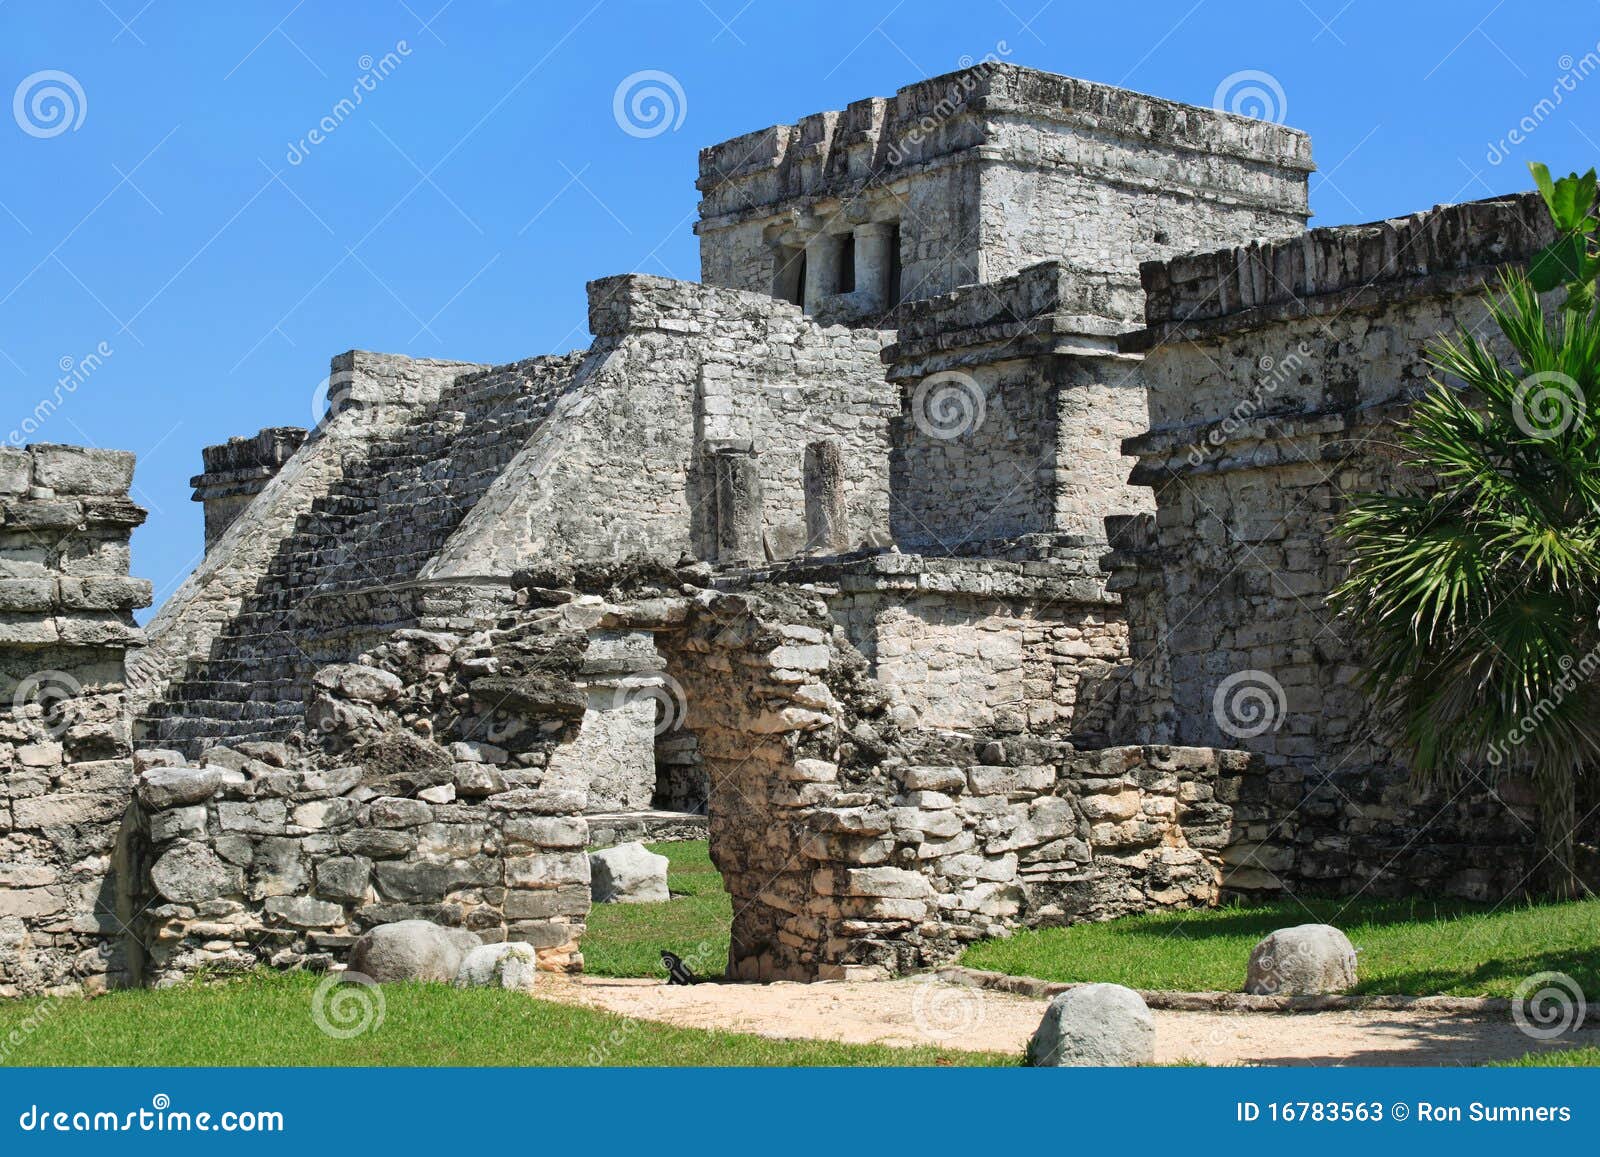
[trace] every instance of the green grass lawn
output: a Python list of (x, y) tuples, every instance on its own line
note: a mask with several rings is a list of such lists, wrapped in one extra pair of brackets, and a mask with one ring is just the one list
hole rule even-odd
[[(767, 1039), (751, 1035), (677, 1028), (496, 990), (458, 990), (442, 984), (384, 985), (382, 1021), (361, 1035), (342, 1041), (322, 1032), (312, 1014), (319, 976), (303, 973), (264, 973), (225, 982), (193, 983), (168, 989), (118, 992), (95, 999), (0, 1001), (0, 1064), (17, 1066), (140, 1065), (171, 1066), (508, 1066), (667, 1065), (800, 1066), (1017, 1065), (1021, 1056)], [(21, 1043), (7, 1042), (15, 1030)]]
[(650, 850), (669, 857), (668, 886), (674, 898), (669, 902), (646, 904), (596, 904), (591, 911), (582, 944), (586, 974), (613, 977), (664, 977), (659, 955), (663, 948), (679, 954), (701, 976), (721, 976), (726, 966), (732, 915), (731, 898), (724, 890), (721, 877), (712, 864), (706, 840), (647, 845)]
[(1353, 903), (1335, 899), (1136, 916), (1109, 922), (1027, 932), (970, 946), (959, 962), (972, 967), (1057, 981), (1103, 981), (1139, 988), (1190, 991), (1238, 991), (1243, 987), (1250, 950), (1259, 939), (1277, 928), (1311, 922), (1330, 922), (1341, 928), (1359, 950), (1357, 992), (1418, 995), (1511, 996), (1523, 978), (1540, 971), (1567, 972), (1587, 992), (1600, 994), (1600, 900), (1538, 905), (1503, 906), (1496, 910), (1461, 902), (1359, 900)]
[(1518, 1059), (1496, 1063), (1493, 1067), (1600, 1067), (1600, 1048), (1586, 1047), (1573, 1049), (1552, 1049), (1529, 1053)]

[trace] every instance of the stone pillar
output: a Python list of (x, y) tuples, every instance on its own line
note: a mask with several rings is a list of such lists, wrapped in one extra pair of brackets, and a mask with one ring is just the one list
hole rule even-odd
[(888, 309), (892, 259), (891, 249), (895, 228), (894, 223), (881, 222), (859, 225), (854, 232), (856, 282), (856, 292), (862, 310), (867, 313), (879, 313)]
[(759, 563), (765, 560), (763, 545), (763, 496), (757, 460), (750, 442), (727, 443), (716, 451), (713, 458), (716, 493), (716, 537), (717, 559), (718, 563)]
[(303, 444), (308, 432), (300, 427), (264, 428), (252, 437), (235, 437), (222, 444), (204, 448), (202, 454), (205, 472), (192, 478), (193, 500), (204, 504), (205, 526), (205, 545), (208, 550), (233, 521)]
[(843, 453), (838, 440), (828, 439), (810, 443), (805, 450), (803, 476), (806, 528), (806, 550), (828, 554), (839, 553), (850, 549), (850, 532), (845, 495), (845, 474)]
[(0, 999), (83, 988), (93, 992), (130, 981), (136, 966), (122, 932), (133, 912), (126, 886), (129, 849), (123, 818), (131, 798), (134, 768), (123, 690), (126, 652), (143, 641), (132, 612), (151, 603), (151, 584), (128, 576), (128, 538), (146, 514), (127, 497), (134, 469), (133, 454), (57, 445), (34, 445), (22, 449), (0, 448), (0, 674), (0, 966)]
[(663, 662), (648, 631), (596, 631), (591, 634), (579, 682), (588, 702), (577, 736), (553, 752), (539, 786), (585, 793), (587, 813), (622, 813), (650, 810), (657, 784), (655, 744), (658, 735), (681, 727), (686, 706), (676, 685), (662, 674)]
[(815, 313), (827, 300), (838, 292), (840, 272), (840, 237), (834, 234), (818, 233), (806, 243), (806, 272), (804, 309), (807, 314)]

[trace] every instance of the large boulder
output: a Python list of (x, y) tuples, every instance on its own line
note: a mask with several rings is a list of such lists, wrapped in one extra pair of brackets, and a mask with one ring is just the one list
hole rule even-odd
[(449, 983), (455, 980), (468, 953), (482, 943), (481, 938), (470, 931), (442, 926), (426, 920), (414, 919), (376, 926), (357, 939), (351, 953), (348, 969), (382, 983), (405, 981), (437, 981)]
[(651, 852), (641, 843), (635, 841), (592, 853), (589, 857), (591, 872), (591, 889), (593, 901), (603, 903), (637, 903), (666, 901), (670, 899), (667, 881), (668, 858)]
[(486, 987), (525, 991), (533, 991), (537, 974), (537, 958), (534, 948), (526, 942), (506, 942), (478, 946), (468, 952), (455, 978), (456, 987)]
[(1028, 1046), (1028, 1064), (1039, 1067), (1148, 1065), (1154, 1062), (1155, 1029), (1151, 1013), (1138, 993), (1121, 985), (1098, 983), (1074, 988), (1054, 998)]
[(1261, 940), (1253, 949), (1249, 958), (1245, 992), (1257, 995), (1315, 995), (1344, 992), (1353, 987), (1357, 980), (1356, 951), (1344, 933), (1331, 925), (1307, 924), (1278, 930)]

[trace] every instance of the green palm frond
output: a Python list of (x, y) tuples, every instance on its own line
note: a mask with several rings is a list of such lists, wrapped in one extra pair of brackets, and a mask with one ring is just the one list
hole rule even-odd
[[(1365, 677), (1385, 728), (1419, 775), (1440, 780), (1487, 759), (1532, 773), (1537, 782), (1553, 782), (1600, 756), (1600, 399), (1600, 314), (1570, 309), (1549, 317), (1527, 277), (1509, 271), (1488, 310), (1495, 340), (1463, 330), (1432, 345), (1427, 355), (1436, 374), (1397, 431), (1397, 484), (1390, 494), (1353, 494), (1335, 529), (1350, 557), (1349, 577), (1331, 594), (1331, 605), (1353, 626)], [(1541, 422), (1534, 403), (1550, 405), (1565, 422)]]

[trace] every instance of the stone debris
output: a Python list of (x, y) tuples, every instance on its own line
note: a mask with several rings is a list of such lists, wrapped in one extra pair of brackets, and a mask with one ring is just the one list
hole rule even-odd
[(519, 991), (533, 991), (537, 977), (537, 953), (531, 945), (520, 941), (474, 946), (465, 956), (454, 980), (456, 987), (488, 987)]

